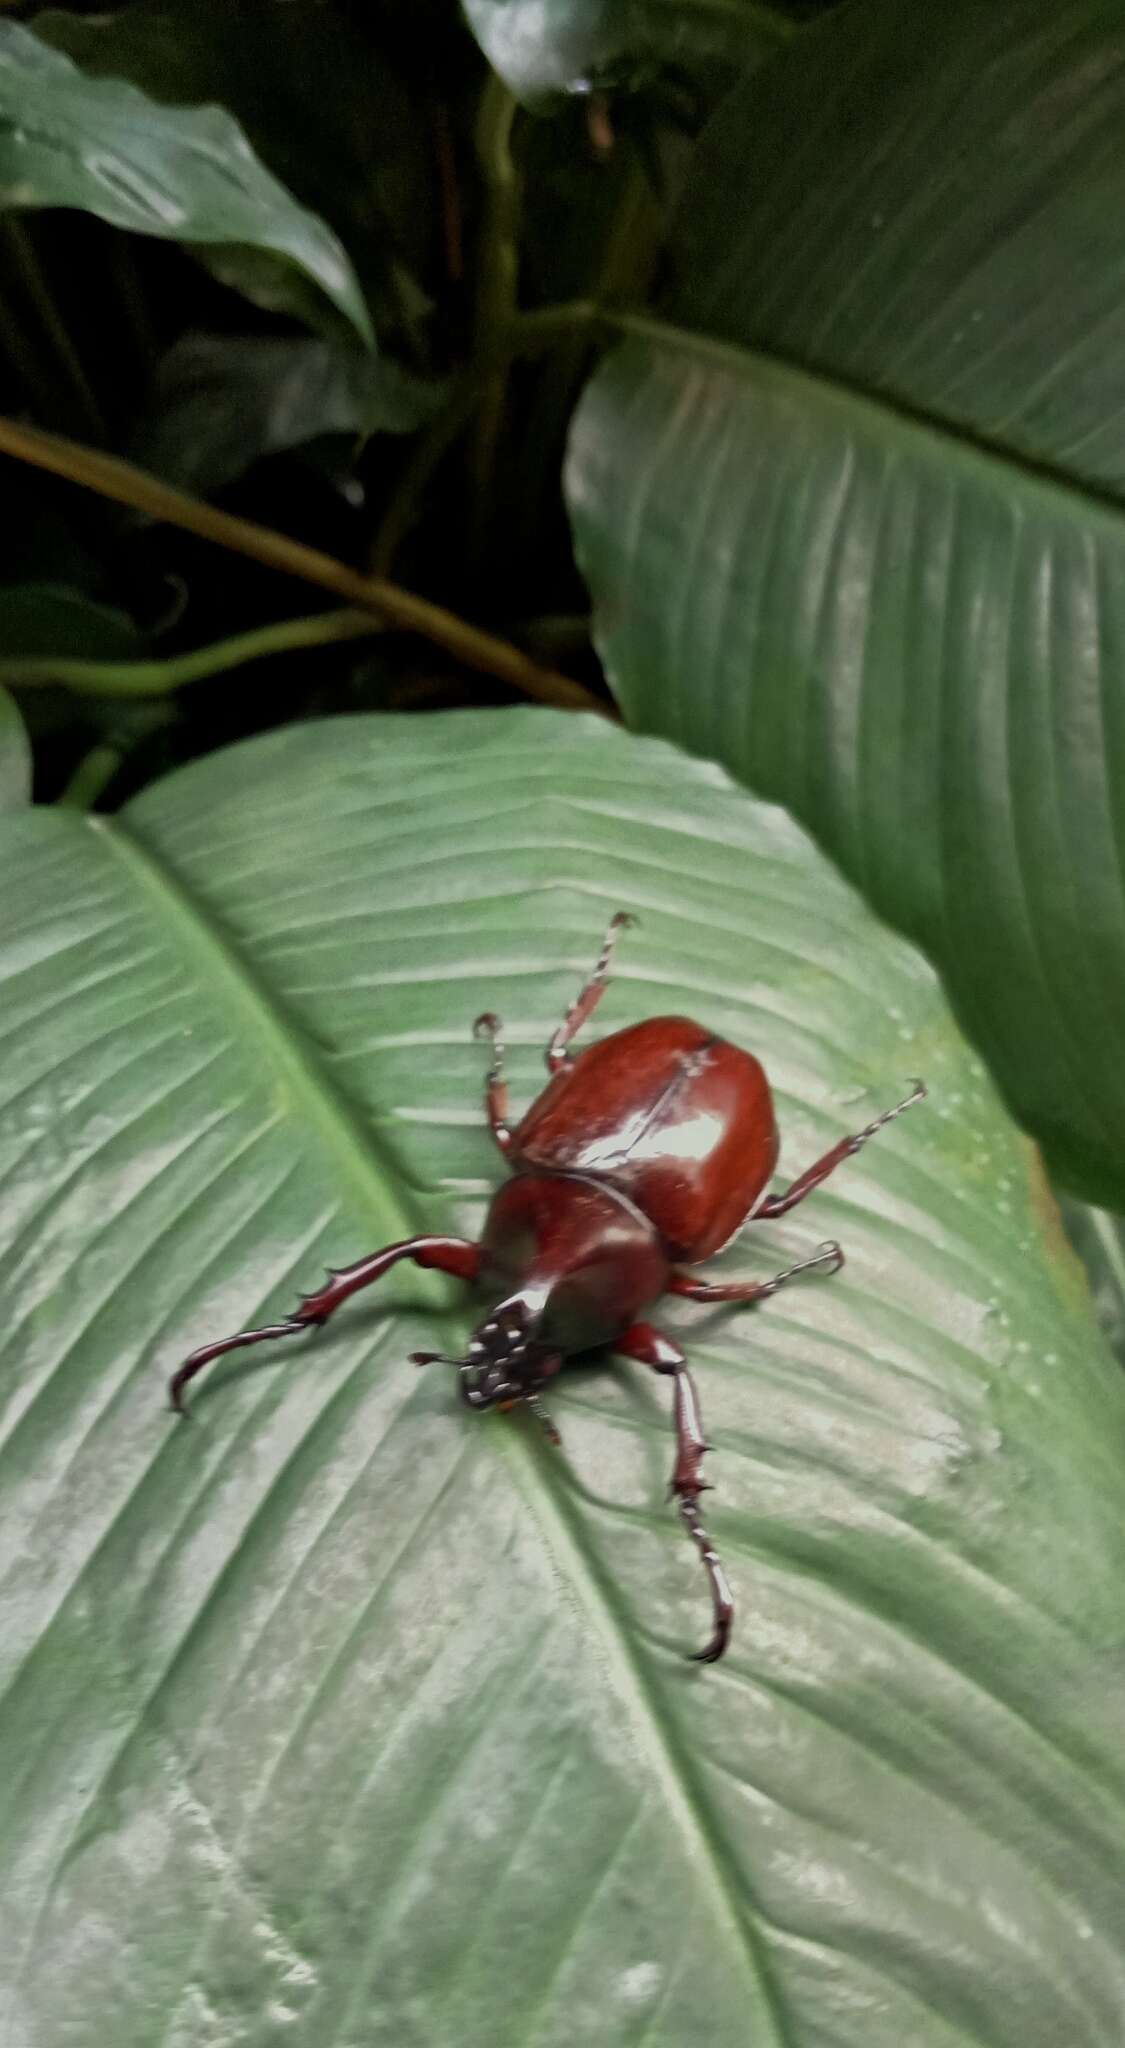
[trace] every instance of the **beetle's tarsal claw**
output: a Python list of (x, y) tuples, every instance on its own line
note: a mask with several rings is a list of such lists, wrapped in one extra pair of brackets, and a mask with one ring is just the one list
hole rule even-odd
[(562, 1441), (561, 1435), (553, 1421), (542, 1405), (538, 1393), (530, 1392), (525, 1397), (528, 1406), (535, 1416), (549, 1442), (556, 1447), (561, 1447)]
[(724, 1654), (729, 1636), (729, 1627), (715, 1631), (716, 1632), (704, 1649), (688, 1654), (688, 1661), (706, 1663), (717, 1662)]
[(697, 1503), (698, 1492), (706, 1489), (697, 1483), (691, 1494), (679, 1489), (679, 1510), (688, 1532), (697, 1547), (707, 1575), (712, 1599), (714, 1627), (711, 1639), (701, 1652), (691, 1653), (691, 1661), (715, 1662), (723, 1655), (729, 1641), (734, 1615), (734, 1603), (729, 1584), (717, 1553), (701, 1521)]

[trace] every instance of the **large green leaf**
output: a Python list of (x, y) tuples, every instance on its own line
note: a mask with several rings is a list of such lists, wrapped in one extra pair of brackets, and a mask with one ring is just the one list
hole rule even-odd
[(306, 313), (315, 301), (327, 317), (331, 308), (368, 343), (372, 339), (369, 318), (352, 267), (340, 242), (323, 220), (303, 208), (256, 158), (237, 122), (220, 106), (176, 107), (159, 105), (127, 81), (86, 76), (65, 56), (18, 23), (0, 20), (0, 207), (76, 206), (126, 230), (200, 246), (216, 269), (267, 302)]
[[(719, 770), (589, 721), (534, 711), (328, 722), (283, 730), (178, 773), (109, 821), (15, 813), (2, 827), (3, 1557), (3, 1965), (9, 2039), (50, 2048), (356, 2043), (681, 2045), (704, 2027), (720, 2048), (1118, 2048), (1125, 2019), (1122, 1684), (1125, 1679), (1125, 1382), (1102, 1346), (1036, 1166), (953, 1027), (929, 968), (873, 919), (786, 816), (739, 793)], [(466, 1417), (445, 1371), (406, 1363), (415, 1345), (461, 1346), (470, 1305), (410, 1272), (348, 1307), (319, 1339), (226, 1360), (183, 1426), (164, 1410), (165, 1376), (200, 1337), (281, 1310), (322, 1268), (420, 1226), (474, 1228), (502, 1169), (483, 1127), (477, 1010), (504, 1012), (517, 1100), (542, 1085), (542, 1047), (619, 904), (638, 912), (598, 1026), (686, 1008), (765, 1056), (776, 1086), (789, 1174), (925, 1072), (932, 1095), (783, 1224), (750, 1229), (725, 1265), (762, 1275), (830, 1232), (847, 1243), (842, 1276), (793, 1287), (756, 1314), (659, 1311), (688, 1344), (714, 1445), (712, 1524), (736, 1582), (741, 1621), (728, 1661), (708, 1671), (683, 1660), (707, 1623), (700, 1572), (662, 1496), (671, 1453), (665, 1385), (633, 1368), (576, 1367), (559, 1384), (560, 1456), (520, 1417)]]
[(514, 92), (533, 101), (557, 92), (586, 92), (596, 85), (635, 90), (649, 84), (662, 71), (696, 74), (747, 67), (768, 55), (792, 30), (785, 8), (754, 0), (463, 0), (464, 12), (487, 57)]
[(568, 474), (580, 557), (595, 594), (609, 676), (631, 720), (723, 760), (757, 789), (792, 806), (884, 914), (927, 946), (1014, 1107), (1070, 1182), (1097, 1200), (1125, 1202), (1125, 673), (1125, 517), (1114, 495), (1122, 480), (1125, 162), (1125, 14), (1099, 0), (1021, 0), (999, 9), (961, 0), (923, 12), (876, 0), (832, 16), (726, 101), (701, 146), (683, 203), (667, 324), (639, 333), (596, 377), (576, 422)]

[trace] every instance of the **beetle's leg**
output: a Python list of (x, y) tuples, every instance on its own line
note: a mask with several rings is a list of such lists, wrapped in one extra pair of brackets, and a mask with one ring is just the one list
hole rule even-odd
[(490, 1037), (492, 1046), (492, 1057), (487, 1077), (485, 1095), (486, 1111), (493, 1135), (502, 1154), (507, 1158), (512, 1146), (512, 1133), (508, 1123), (509, 1107), (508, 1088), (503, 1073), (504, 1050), (501, 1020), (493, 1013), (486, 1011), (475, 1020), (473, 1030), (475, 1038)]
[(325, 1323), (338, 1307), (353, 1294), (373, 1283), (398, 1261), (406, 1257), (422, 1268), (434, 1268), (465, 1280), (474, 1280), (480, 1264), (480, 1247), (472, 1242), (451, 1237), (423, 1236), (390, 1245), (337, 1272), (330, 1272), (326, 1286), (303, 1297), (294, 1313), (284, 1321), (237, 1334), (196, 1349), (172, 1377), (169, 1387), (170, 1406), (178, 1413), (184, 1414), (183, 1389), (205, 1365), (227, 1352), (266, 1340), (295, 1334), (308, 1327)]
[(788, 1212), (816, 1188), (846, 1159), (856, 1153), (883, 1128), (906, 1110), (926, 1097), (927, 1091), (921, 1079), (912, 1082), (910, 1094), (895, 1106), (872, 1121), (859, 1132), (842, 1140), (818, 1160), (784, 1191), (767, 1197), (754, 1212), (753, 1220), (779, 1217)]
[(733, 1596), (719, 1557), (704, 1527), (698, 1509), (698, 1495), (708, 1487), (701, 1477), (703, 1455), (710, 1447), (705, 1440), (697, 1393), (681, 1348), (648, 1323), (635, 1323), (614, 1343), (614, 1350), (648, 1365), (658, 1372), (674, 1376), (677, 1455), (670, 1483), (670, 1494), (677, 1499), (680, 1515), (701, 1556), (710, 1586), (714, 1613), (714, 1633), (704, 1649), (694, 1654), (695, 1661), (716, 1662), (723, 1654), (729, 1640), (734, 1612)]
[(580, 990), (550, 1042), (546, 1052), (546, 1064), (552, 1075), (569, 1061), (568, 1046), (575, 1035), (597, 1006), (607, 984), (609, 968), (619, 932), (637, 921), (633, 915), (618, 911), (610, 921), (597, 961), (589, 978)]
[(562, 1440), (556, 1425), (542, 1405), (540, 1396), (533, 1389), (523, 1397), (549, 1440), (556, 1447), (561, 1445)]
[(836, 1241), (825, 1241), (815, 1253), (790, 1266), (765, 1282), (712, 1282), (685, 1273), (673, 1272), (667, 1284), (667, 1291), (697, 1302), (737, 1302), (748, 1304), (767, 1298), (796, 1276), (826, 1265), (830, 1272), (838, 1272), (844, 1263), (844, 1252)]

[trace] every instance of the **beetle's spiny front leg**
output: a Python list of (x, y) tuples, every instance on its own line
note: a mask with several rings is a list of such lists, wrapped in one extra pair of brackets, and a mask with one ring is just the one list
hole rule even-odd
[(697, 1547), (707, 1575), (712, 1599), (714, 1622), (713, 1635), (704, 1649), (693, 1654), (695, 1661), (716, 1662), (723, 1654), (729, 1641), (734, 1615), (733, 1595), (720, 1560), (700, 1517), (697, 1496), (709, 1487), (702, 1477), (702, 1456), (710, 1448), (704, 1435), (697, 1392), (681, 1348), (650, 1324), (633, 1324), (614, 1345), (615, 1350), (674, 1378), (677, 1452), (669, 1489), (690, 1537)]
[(348, 1297), (373, 1283), (401, 1259), (408, 1258), (422, 1268), (434, 1268), (468, 1281), (475, 1279), (480, 1265), (480, 1247), (471, 1241), (441, 1236), (424, 1236), (391, 1245), (337, 1272), (330, 1272), (326, 1285), (301, 1298), (295, 1314), (281, 1322), (239, 1333), (196, 1349), (174, 1375), (169, 1383), (169, 1399), (174, 1412), (186, 1414), (182, 1395), (189, 1381), (208, 1364), (228, 1352), (264, 1341), (295, 1334), (305, 1329), (323, 1324)]

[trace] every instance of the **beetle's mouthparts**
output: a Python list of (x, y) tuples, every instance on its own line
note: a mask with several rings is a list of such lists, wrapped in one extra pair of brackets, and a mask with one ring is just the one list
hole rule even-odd
[(498, 1305), (472, 1336), (462, 1374), (462, 1394), (468, 1404), (478, 1408), (519, 1398), (539, 1378), (537, 1332), (539, 1318), (524, 1297), (515, 1297)]
[(499, 1304), (473, 1334), (465, 1357), (458, 1359), (431, 1352), (411, 1353), (414, 1364), (443, 1363), (456, 1367), (461, 1375), (461, 1395), (467, 1406), (478, 1409), (523, 1398), (542, 1381), (543, 1347), (537, 1337), (542, 1312), (521, 1294)]

